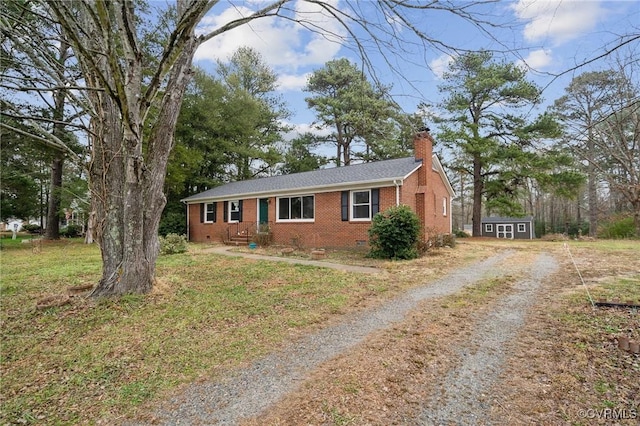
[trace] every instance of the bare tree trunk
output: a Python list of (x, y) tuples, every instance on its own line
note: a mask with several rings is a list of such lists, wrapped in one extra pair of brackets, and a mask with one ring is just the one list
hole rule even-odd
[(472, 219), (472, 236), (481, 236), (482, 199), (482, 196), (484, 188), (481, 172), (481, 166), (480, 158), (476, 156), (473, 163), (473, 170), (474, 174), (473, 179), (473, 189), (474, 187), (473, 196)]
[(633, 216), (635, 228), (635, 235), (636, 237), (640, 237), (640, 196), (637, 196), (632, 204), (633, 210)]
[(193, 39), (191, 45), (183, 51), (170, 74), (157, 118), (148, 140), (145, 160), (142, 148), (143, 142), (140, 118), (132, 114), (126, 124), (120, 118), (120, 112), (111, 98), (102, 94), (93, 95), (100, 100), (100, 119), (95, 124), (94, 159), (90, 171), (90, 184), (97, 218), (103, 218), (97, 225), (97, 236), (102, 251), (103, 267), (102, 278), (91, 296), (117, 296), (130, 293), (147, 293), (153, 288), (156, 261), (159, 252), (158, 231), (161, 214), (166, 202), (163, 187), (168, 158), (173, 144), (173, 135), (183, 95), (191, 75), (190, 64), (196, 45)]
[(460, 170), (460, 202), (461, 206), (460, 223), (460, 229), (464, 231), (465, 219), (465, 207), (464, 186), (464, 171)]
[(85, 235), (85, 244), (93, 244), (95, 241), (95, 234), (96, 220), (95, 215), (96, 215), (95, 211), (92, 206), (88, 217)]
[[(64, 153), (57, 150), (51, 164), (51, 173), (50, 192), (47, 215), (47, 224), (44, 238), (48, 240), (56, 240), (60, 238), (59, 230), (59, 223), (61, 203), (61, 195), (63, 173)], [(59, 139), (63, 139), (64, 135), (64, 112), (66, 92), (64, 89), (58, 89), (54, 95), (54, 101), (53, 118), (55, 122), (53, 125), (53, 135)], [(69, 45), (63, 37), (58, 50), (60, 63), (63, 67), (69, 56)]]
[(55, 157), (52, 161), (51, 165), (50, 184), (50, 190), (46, 222), (47, 226), (45, 231), (44, 238), (48, 240), (56, 240), (60, 238), (59, 230), (60, 231), (59, 223), (60, 219), (61, 193), (64, 157), (62, 153), (56, 152)]
[(591, 125), (589, 126), (587, 145), (588, 165), (587, 164), (588, 186), (589, 221), (589, 236), (594, 238), (597, 234), (598, 218), (597, 182), (596, 173), (596, 167), (594, 163), (595, 147), (593, 138), (594, 138)]

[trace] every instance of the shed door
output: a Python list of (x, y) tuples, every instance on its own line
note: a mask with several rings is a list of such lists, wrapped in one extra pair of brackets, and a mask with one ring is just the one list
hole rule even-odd
[(496, 234), (497, 238), (513, 239), (514, 237), (513, 228), (513, 224), (497, 224), (496, 230)]

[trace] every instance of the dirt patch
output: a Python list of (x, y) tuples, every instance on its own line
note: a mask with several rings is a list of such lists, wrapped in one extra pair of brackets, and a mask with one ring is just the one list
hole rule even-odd
[(493, 389), (496, 400), (492, 407), (492, 419), (495, 423), (518, 425), (541, 424), (609, 424), (638, 425), (640, 415), (640, 357), (620, 350), (617, 346), (617, 338), (623, 334), (633, 340), (640, 340), (640, 317), (637, 309), (593, 308), (588, 296), (609, 298), (634, 299), (640, 296), (640, 259), (637, 251), (603, 251), (594, 246), (571, 247), (570, 251), (586, 284), (584, 287), (566, 249), (557, 254), (564, 259), (563, 266), (540, 296), (538, 303), (533, 306), (530, 317), (520, 334), (514, 354), (505, 368), (500, 386)]
[[(363, 344), (321, 366), (295, 394), (290, 395), (267, 413), (243, 424), (250, 425), (351, 424), (433, 424), (435, 415), (441, 422), (444, 412), (425, 412), (425, 406), (437, 406), (445, 411), (469, 409), (456, 399), (455, 390), (445, 378), (451, 373), (450, 380), (464, 386), (472, 385), (464, 376), (465, 360), (482, 352), (482, 339), (476, 333), (478, 324), (495, 311), (500, 300), (513, 291), (513, 286), (529, 273), (521, 269), (532, 260), (532, 256), (510, 257), (503, 263), (494, 267), (494, 275), (456, 294), (439, 299), (426, 301), (404, 321), (372, 336)], [(489, 396), (478, 393), (475, 398), (488, 409)]]

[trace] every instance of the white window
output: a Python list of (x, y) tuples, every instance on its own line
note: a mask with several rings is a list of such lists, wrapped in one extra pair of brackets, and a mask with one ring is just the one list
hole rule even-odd
[(313, 221), (315, 217), (315, 200), (313, 195), (309, 195), (305, 196), (285, 197), (278, 198), (277, 207), (277, 215), (278, 221)]
[(204, 218), (204, 222), (207, 223), (211, 223), (215, 222), (216, 208), (216, 204), (214, 203), (205, 203), (204, 214), (205, 212)]
[(522, 223), (518, 223), (517, 230), (517, 232), (522, 233), (526, 232), (526, 224)]
[(443, 216), (447, 216), (447, 207), (448, 201), (446, 197), (444, 197), (443, 200), (443, 205), (442, 203), (443, 209)]
[(485, 224), (485, 232), (491, 233), (492, 231), (493, 233), (493, 224)]
[(366, 190), (362, 191), (351, 191), (351, 219), (356, 221), (360, 220), (365, 221), (371, 220), (371, 190)]
[(229, 201), (228, 205), (229, 211), (229, 222), (238, 222), (240, 219), (240, 204), (239, 200), (232, 200), (234, 201)]

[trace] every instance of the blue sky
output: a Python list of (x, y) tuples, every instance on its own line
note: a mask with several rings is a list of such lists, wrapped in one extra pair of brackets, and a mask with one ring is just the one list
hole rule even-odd
[[(606, 60), (599, 61), (553, 80), (554, 76), (602, 53), (618, 41), (621, 35), (640, 33), (640, 0), (618, 1), (553, 0), (545, 1), (521, 0), (508, 2), (496, 2), (472, 9), (473, 16), (503, 25), (485, 32), (446, 12), (432, 10), (416, 12), (411, 15), (412, 23), (421, 31), (436, 39), (454, 47), (471, 50), (486, 49), (511, 52), (505, 55), (498, 53), (496, 57), (528, 65), (531, 69), (529, 78), (545, 89), (544, 96), (547, 104), (560, 96), (572, 77), (588, 70), (608, 68)], [(333, 59), (346, 57), (358, 64), (363, 63), (351, 46), (339, 38), (347, 33), (335, 20), (324, 17), (314, 5), (301, 1), (294, 1), (287, 5), (292, 16), (303, 17), (325, 30), (324, 34), (309, 31), (289, 20), (271, 19), (258, 20), (223, 34), (204, 44), (196, 53), (195, 64), (212, 71), (216, 59), (226, 60), (237, 48), (244, 45), (253, 47), (279, 76), (279, 91), (294, 113), (290, 121), (301, 131), (307, 130), (315, 115), (307, 109), (304, 98), (307, 94), (302, 91), (309, 73)], [(414, 112), (419, 101), (436, 104), (444, 97), (438, 91), (442, 72), (452, 57), (445, 50), (423, 45), (410, 32), (393, 22), (385, 23), (376, 15), (371, 0), (355, 3), (375, 23), (381, 23), (397, 32), (391, 47), (383, 56), (367, 42), (367, 51), (377, 78), (385, 84), (393, 84), (393, 96), (406, 112)], [(199, 26), (199, 31), (206, 32), (229, 20), (264, 6), (267, 0), (220, 2)], [(636, 55), (640, 55), (640, 47), (637, 42), (622, 51), (627, 53), (634, 48)], [(338, 8), (346, 11), (347, 5), (338, 0), (328, 0)], [(352, 27), (360, 36), (367, 37), (362, 28)], [(466, 4), (452, 0), (452, 5), (461, 6)]]

